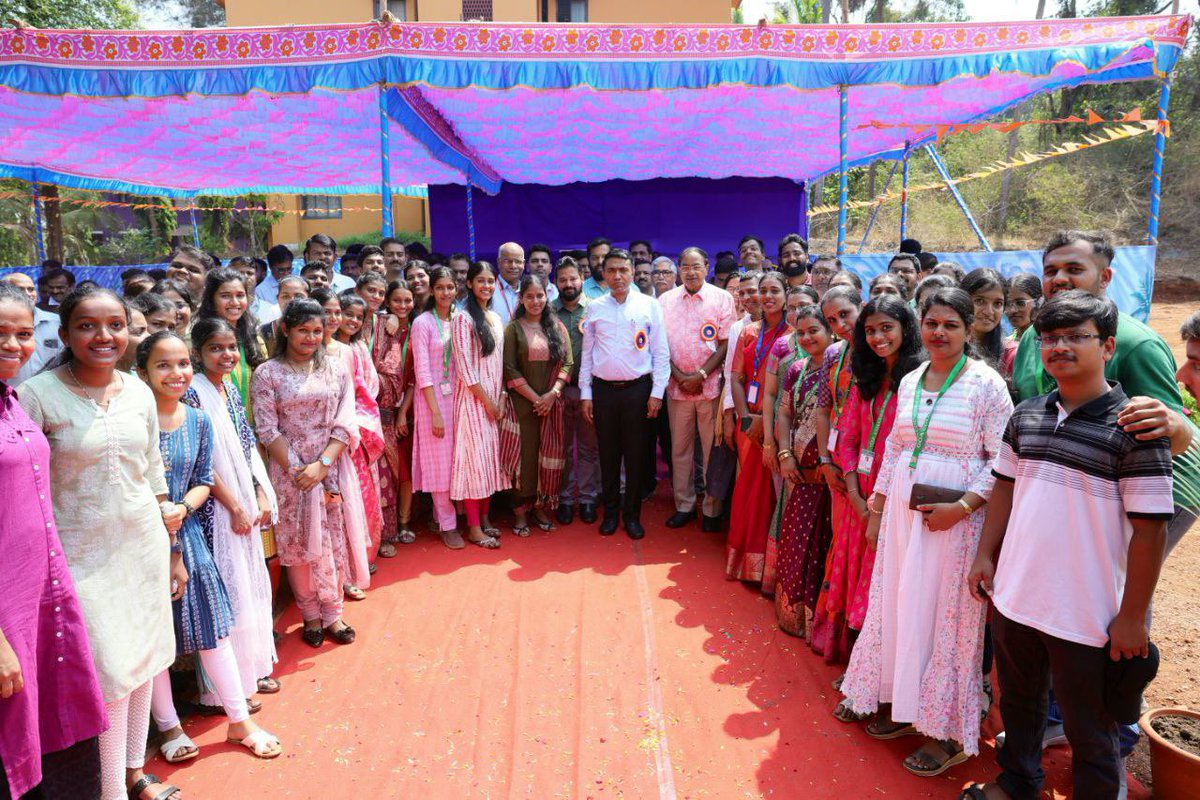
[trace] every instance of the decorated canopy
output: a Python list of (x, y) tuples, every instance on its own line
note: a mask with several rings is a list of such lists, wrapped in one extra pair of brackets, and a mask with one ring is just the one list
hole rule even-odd
[(1136, 18), (859, 26), (626, 26), (375, 22), (327, 27), (136, 31), (4, 30), (0, 35), (0, 175), (73, 187), (176, 196), (261, 192), (333, 194), (379, 192), (386, 176), (393, 187), (467, 182), (492, 192), (504, 183), (543, 184), (665, 177), (775, 177), (805, 180), (838, 168), (840, 87), (846, 86), (849, 164), (898, 155), (955, 125), (985, 119), (1035, 94), (1073, 85), (1162, 78), (1175, 66), (1190, 23), (1184, 15)]

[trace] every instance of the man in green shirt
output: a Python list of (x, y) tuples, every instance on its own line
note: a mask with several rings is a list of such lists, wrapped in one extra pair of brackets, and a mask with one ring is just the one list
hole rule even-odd
[(582, 324), (589, 301), (583, 290), (583, 281), (577, 262), (569, 256), (558, 259), (555, 275), (558, 297), (550, 306), (568, 331), (572, 353), (578, 354), (568, 384), (564, 389), (564, 440), (566, 457), (559, 505), (555, 513), (559, 524), (568, 525), (574, 517), (574, 504), (578, 502), (580, 518), (586, 523), (594, 523), (597, 518), (596, 505), (600, 490), (600, 479), (597, 442), (595, 428), (582, 413), (578, 379), (582, 348)]
[[(1167, 554), (1192, 525), (1200, 508), (1200, 471), (1193, 441), (1193, 427), (1185, 415), (1177, 382), (1174, 357), (1167, 343), (1148, 326), (1125, 313), (1120, 313), (1118, 322), (1115, 353), (1105, 369), (1106, 378), (1119, 382), (1131, 401), (1117, 418), (1124, 431), (1137, 433), (1139, 440), (1169, 437), (1174, 458), (1175, 515), (1168, 527)], [(1108, 234), (1061, 230), (1052, 237), (1043, 254), (1043, 291), (1047, 299), (1062, 291), (1077, 289), (1104, 296), (1112, 277), (1111, 263), (1116, 253)], [(1042, 366), (1037, 336), (1023, 336), (1015, 358), (1013, 384), (1020, 400), (1049, 393), (1056, 384)]]

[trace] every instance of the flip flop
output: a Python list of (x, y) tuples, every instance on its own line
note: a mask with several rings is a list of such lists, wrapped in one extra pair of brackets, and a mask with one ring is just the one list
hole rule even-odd
[(240, 740), (232, 738), (227, 738), (227, 743), (240, 745), (250, 751), (255, 757), (266, 760), (278, 757), (282, 752), (282, 745), (276, 737), (264, 730), (259, 729)]
[(261, 678), (257, 681), (257, 691), (261, 694), (271, 694), (278, 693), (281, 689), (281, 682), (277, 679), (268, 676)]
[(499, 549), (501, 545), (499, 539), (493, 536), (486, 536), (484, 539), (478, 540), (468, 538), (466, 541), (481, 548), (490, 550)]
[[(165, 760), (171, 764), (181, 763), (198, 757), (199, 753), (198, 746), (182, 731), (172, 738), (162, 742), (159, 746), (159, 750)], [(191, 751), (180, 755), (180, 751), (189, 749)]]
[(397, 554), (395, 544), (389, 541), (383, 541), (380, 546), (378, 552), (379, 557), (384, 558), (394, 558)]
[(523, 538), (530, 536), (530, 530), (528, 525), (522, 525), (514, 527), (513, 532), (515, 536)]
[[(142, 800), (140, 793), (150, 786), (161, 782), (159, 778), (152, 774), (147, 773), (132, 786), (128, 789), (127, 794), (130, 800)], [(154, 796), (151, 800), (168, 800), (182, 792), (179, 788), (170, 784), (166, 784), (164, 789), (158, 794)]]
[(853, 711), (848, 700), (843, 699), (833, 710), (832, 715), (840, 722), (850, 724), (860, 722), (872, 715), (869, 713), (860, 713)]
[(398, 540), (400, 544), (413, 544), (416, 540), (416, 533), (409, 528), (407, 523), (401, 523), (401, 525), (398, 536)]

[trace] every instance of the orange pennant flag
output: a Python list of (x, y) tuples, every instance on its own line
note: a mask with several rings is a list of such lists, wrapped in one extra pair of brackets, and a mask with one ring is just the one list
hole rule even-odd
[(1142, 120), (1142, 115), (1140, 107), (1135, 107), (1122, 117), (1119, 121), (1122, 122), (1137, 122)]
[(914, 125), (911, 130), (914, 136), (920, 136), (930, 129), (928, 125)]
[(1087, 111), (1087, 124), (1092, 125), (1099, 124), (1105, 122), (1104, 118), (1097, 114), (1090, 107)]
[(938, 142), (941, 142), (950, 130), (952, 126), (943, 124), (936, 125), (936, 137)]

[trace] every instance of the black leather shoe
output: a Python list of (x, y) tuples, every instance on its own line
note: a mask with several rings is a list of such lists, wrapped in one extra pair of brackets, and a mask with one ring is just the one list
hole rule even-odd
[(579, 509), (579, 516), (581, 521), (587, 524), (595, 523), (597, 519), (597, 512), (595, 503), (581, 503)]
[(643, 503), (653, 497), (657, 488), (658, 483), (657, 479), (652, 479), (649, 484), (643, 491), (642, 499)]
[(569, 525), (573, 521), (574, 515), (574, 507), (565, 503), (560, 503), (557, 508), (556, 513), (556, 520), (561, 525)]
[(614, 534), (618, 527), (620, 518), (618, 512), (610, 512), (606, 511), (604, 518), (600, 526), (599, 531), (600, 535), (608, 536)]
[(666, 526), (673, 529), (683, 527), (696, 518), (696, 513), (693, 509), (692, 511), (677, 511), (670, 516), (666, 521)]
[(701, 528), (703, 532), (720, 532), (722, 529), (722, 522), (721, 517), (715, 517), (704, 515), (702, 518)]
[(645, 532), (643, 527), (639, 520), (635, 518), (625, 520), (625, 528), (630, 539), (639, 540), (645, 536)]

